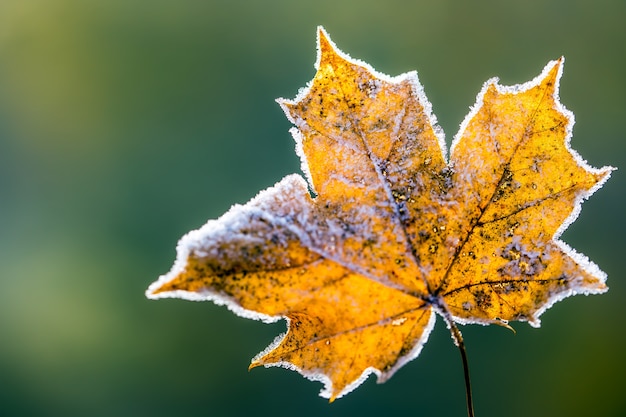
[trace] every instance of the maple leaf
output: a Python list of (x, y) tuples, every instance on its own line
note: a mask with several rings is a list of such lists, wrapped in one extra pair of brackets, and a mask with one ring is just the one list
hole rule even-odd
[(494, 79), (487, 81), (453, 141), (448, 163), (444, 139), (415, 72), (390, 78), (339, 51), (320, 27), (315, 79), (293, 100), (278, 100), (294, 127), (292, 132), (307, 180), (291, 174), (244, 205), (235, 205), (226, 214), (181, 238), (174, 268), (148, 288), (149, 298), (173, 297), (222, 303), (240, 316), (272, 322), (286, 317), (289, 330), (253, 360), (251, 366), (285, 366), (326, 385), (321, 395), (332, 400), (351, 391), (374, 372), (381, 383), (418, 354), (433, 328), (437, 312), (451, 328), (456, 343), (463, 342), (455, 323), (504, 324), (514, 319), (539, 326), (539, 316), (554, 303), (570, 295), (606, 292), (605, 274), (593, 263), (557, 238), (578, 215), (581, 203), (607, 180), (613, 168), (592, 169), (569, 145), (574, 116), (558, 102), (558, 86), (564, 59), (550, 62), (537, 78), (524, 84), (505, 88)]

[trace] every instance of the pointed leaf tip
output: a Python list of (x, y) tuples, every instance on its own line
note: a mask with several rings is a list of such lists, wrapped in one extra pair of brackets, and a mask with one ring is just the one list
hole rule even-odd
[(147, 297), (152, 299), (157, 298), (159, 298), (157, 294), (161, 292), (162, 285), (160, 281), (156, 281), (151, 285), (148, 288), (145, 293)]
[(331, 56), (338, 54), (338, 50), (328, 34), (322, 26), (318, 26), (317, 31), (317, 39), (318, 55), (316, 65), (316, 69), (319, 69), (321, 62), (327, 60)]
[(321, 25), (317, 27), (317, 38), (318, 46), (321, 47), (324, 45), (329, 45), (329, 36), (325, 29)]
[(551, 89), (554, 89), (558, 91), (558, 87), (561, 76), (562, 75), (565, 58), (562, 56), (556, 60), (550, 61), (546, 66), (543, 73), (545, 76), (543, 77), (542, 84), (544, 84)]
[(161, 298), (160, 294), (172, 290), (172, 288), (169, 281), (167, 282), (157, 281), (150, 286), (146, 292), (146, 295), (150, 298)]

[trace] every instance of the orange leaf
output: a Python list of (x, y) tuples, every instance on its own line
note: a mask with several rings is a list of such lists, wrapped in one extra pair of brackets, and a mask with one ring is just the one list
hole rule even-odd
[(612, 168), (592, 169), (568, 146), (574, 117), (558, 101), (558, 86), (564, 59), (550, 62), (536, 79), (522, 85), (503, 87), (494, 79), (487, 81), (452, 144), (450, 162), (446, 161), (445, 141), (414, 71), (392, 79), (339, 51), (320, 27), (315, 79), (293, 100), (278, 100), (290, 121), (308, 184), (300, 175), (290, 175), (243, 206), (236, 205), (222, 217), (183, 237), (178, 246), (178, 257), (172, 270), (150, 286), (146, 294), (151, 298), (174, 297), (223, 303), (240, 316), (271, 322), (287, 317), (289, 331), (254, 359), (251, 366), (285, 366), (326, 385), (321, 395), (334, 400), (355, 388), (372, 372), (382, 382), (419, 353), (433, 326), (436, 312), (448, 323), (506, 324), (510, 320), (522, 320), (538, 327), (540, 314), (554, 303), (570, 295), (606, 292), (604, 272), (557, 238), (577, 216), (581, 202), (608, 180)]

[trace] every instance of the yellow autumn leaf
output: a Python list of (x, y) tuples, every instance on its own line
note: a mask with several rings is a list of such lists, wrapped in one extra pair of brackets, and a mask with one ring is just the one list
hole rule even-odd
[(289, 330), (253, 360), (251, 366), (284, 366), (325, 384), (321, 395), (333, 400), (351, 391), (374, 372), (381, 383), (418, 354), (433, 327), (437, 312), (448, 325), (456, 342), (463, 342), (455, 323), (505, 324), (517, 319), (538, 327), (540, 314), (556, 302), (570, 295), (606, 292), (605, 274), (593, 263), (558, 239), (560, 235), (577, 216), (582, 202), (608, 179), (612, 168), (592, 169), (569, 145), (574, 116), (558, 102), (558, 86), (564, 59), (550, 62), (537, 78), (524, 84), (505, 88), (494, 79), (487, 81), (453, 141), (448, 162), (444, 138), (415, 72), (390, 78), (339, 51), (320, 27), (315, 79), (293, 100), (278, 100), (294, 127), (292, 131), (307, 180), (292, 174), (250, 201), (182, 237), (173, 269), (148, 288), (148, 298), (174, 297), (192, 300), (208, 300), (225, 305), (240, 316), (270, 322), (286, 318)]

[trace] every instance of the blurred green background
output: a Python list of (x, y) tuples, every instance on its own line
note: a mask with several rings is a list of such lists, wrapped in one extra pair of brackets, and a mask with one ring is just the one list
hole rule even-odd
[[(238, 318), (220, 306), (179, 300), (149, 301), (143, 295), (148, 284), (170, 269), (179, 237), (300, 168), (286, 119), (273, 99), (292, 96), (314, 76), (316, 25), (323, 24), (341, 49), (393, 76), (416, 68), (449, 143), (485, 80), (497, 74), (505, 85), (524, 82), (538, 74), (550, 58), (567, 57), (560, 98), (577, 116), (572, 145), (594, 166), (612, 165), (626, 168), (625, 140), (626, 4), (623, 0), (503, 1), (340, 1), (56, 0), (1, 0), (0, 5), (0, 416), (319, 416), (384, 415), (395, 416), (466, 415), (461, 360), (441, 319), (419, 358), (404, 367), (386, 384), (376, 385), (373, 376), (356, 391), (332, 404), (316, 395), (322, 386), (281, 368), (246, 370), (250, 359), (286, 328), (283, 322), (270, 325)], [(626, 289), (623, 268), (625, 224), (624, 172), (620, 171), (584, 205), (582, 214), (563, 236), (569, 244), (595, 261), (609, 276), (610, 292), (601, 296), (569, 298), (546, 312), (540, 330), (516, 322), (517, 335), (498, 327), (467, 326), (463, 328), (469, 351), (477, 416), (626, 416), (626, 334), (623, 329)]]

